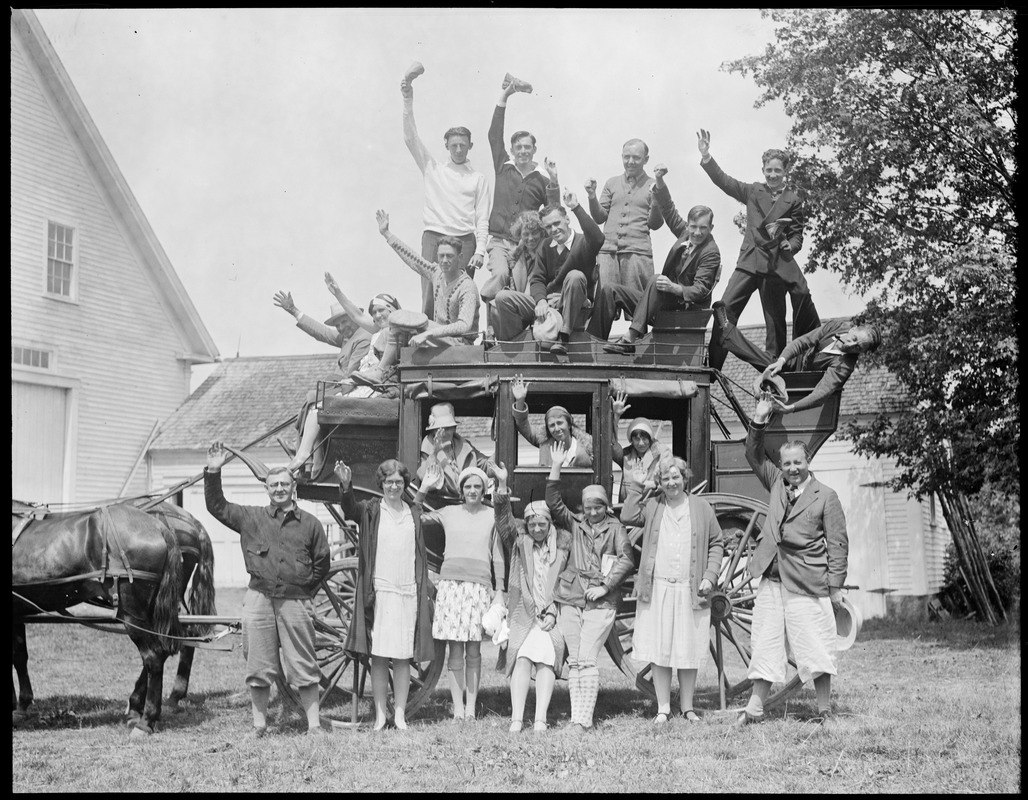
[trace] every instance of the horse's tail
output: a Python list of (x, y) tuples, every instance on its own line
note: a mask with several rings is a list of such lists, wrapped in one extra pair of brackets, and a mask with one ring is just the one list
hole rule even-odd
[[(213, 573), (214, 561), (214, 554), (212, 544), (209, 536), (202, 524), (194, 518), (191, 522), (196, 535), (199, 552), (199, 560), (193, 573), (190, 594), (190, 608), (192, 613), (198, 615), (216, 615), (214, 577)], [(195, 635), (204, 635), (209, 632), (209, 626), (203, 626), (195, 631)]]
[(181, 553), (174, 531), (168, 526), (156, 518), (152, 518), (159, 527), (166, 544), (167, 556), (158, 589), (153, 602), (153, 630), (160, 637), (163, 649), (169, 654), (177, 653), (179, 649), (179, 639), (170, 637), (178, 637), (182, 635), (182, 629), (179, 618), (179, 594), (183, 567)]

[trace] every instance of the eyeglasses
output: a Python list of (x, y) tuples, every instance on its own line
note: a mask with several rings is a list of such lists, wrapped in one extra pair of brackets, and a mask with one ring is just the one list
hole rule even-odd
[(402, 487), (405, 482), (401, 479), (396, 480), (389, 480), (383, 481), (383, 487)]
[(292, 486), (292, 482), (273, 482), (266, 485), (271, 488), (288, 488)]

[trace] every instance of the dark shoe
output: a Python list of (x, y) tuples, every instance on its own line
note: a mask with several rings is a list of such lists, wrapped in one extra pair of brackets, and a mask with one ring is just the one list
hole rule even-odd
[(701, 718), (693, 709), (689, 709), (681, 713), (683, 719), (688, 722), (694, 724), (703, 723)]
[(505, 89), (513, 83), (516, 92), (522, 92), (531, 93), (533, 89), (532, 85), (526, 81), (517, 78), (508, 72), (505, 75), (501, 88)]
[(551, 345), (548, 352), (555, 356), (567, 356), (568, 352), (567, 342), (563, 339), (559, 339)]
[(720, 327), (722, 331), (727, 331), (730, 324), (728, 319), (726, 305), (721, 301), (717, 301), (712, 304), (713, 316), (716, 325)]
[(604, 345), (602, 349), (605, 353), (624, 355), (633, 355), (635, 352), (635, 345), (624, 339), (619, 339), (618, 341)]

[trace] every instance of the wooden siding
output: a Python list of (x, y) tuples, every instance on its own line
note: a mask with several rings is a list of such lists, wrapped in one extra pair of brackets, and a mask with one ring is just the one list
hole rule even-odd
[[(25, 498), (48, 502), (87, 502), (115, 496), (127, 477), (155, 421), (165, 419), (188, 395), (189, 365), (175, 357), (188, 349), (125, 230), (111, 211), (112, 206), (94, 170), (75, 139), (74, 128), (62, 117), (12, 28), (11, 51), (11, 339), (43, 344), (55, 350), (55, 374), (80, 381), (77, 408), (73, 496)], [(75, 227), (78, 266), (77, 297), (71, 302), (47, 298), (44, 291), (47, 220)], [(145, 473), (138, 471), (129, 491), (142, 492), (146, 487)]]

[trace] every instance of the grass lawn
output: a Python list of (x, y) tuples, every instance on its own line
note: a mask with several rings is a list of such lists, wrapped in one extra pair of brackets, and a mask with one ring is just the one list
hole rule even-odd
[[(483, 646), (484, 672), (479, 721), (451, 725), (445, 673), (430, 701), (415, 714), (410, 731), (337, 730), (320, 740), (303, 737), (304, 722), (294, 708), (274, 703), (271, 733), (260, 741), (249, 738), (250, 714), (241, 652), (198, 651), (184, 712), (164, 716), (154, 737), (131, 740), (120, 719), (141, 663), (129, 638), (62, 624), (29, 626), (30, 669), (36, 694), (33, 717), (12, 732), (12, 789), (20, 792), (115, 791), (379, 791), (874, 792), (1019, 792), (1021, 785), (1020, 625), (992, 629), (961, 621), (915, 625), (867, 621), (854, 647), (843, 654), (833, 696), (838, 720), (828, 729), (804, 721), (816, 711), (812, 688), (806, 687), (770, 712), (770, 721), (737, 731), (711, 707), (703, 726), (676, 720), (658, 730), (650, 721), (656, 709), (603, 654), (596, 729), (576, 740), (562, 732), (570, 713), (566, 682), (559, 682), (550, 709), (551, 731), (508, 734), (510, 703), (505, 676), (494, 671), (496, 647)], [(217, 601), (220, 614), (238, 614), (243, 590), (221, 590)], [(177, 662), (172, 661), (165, 677), (165, 697)], [(530, 696), (525, 718), (531, 719), (534, 693)]]

